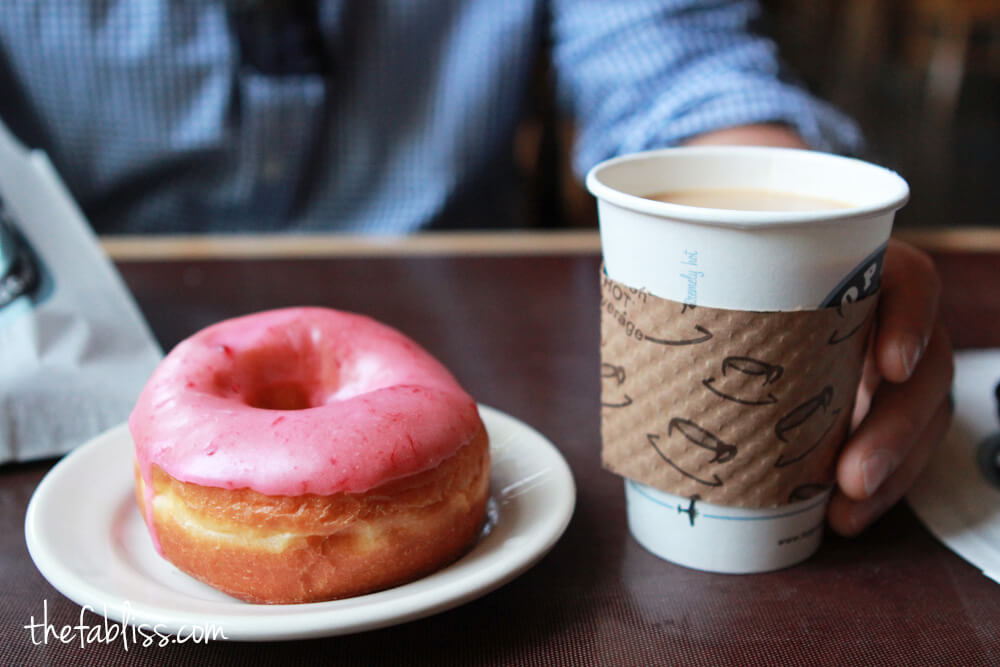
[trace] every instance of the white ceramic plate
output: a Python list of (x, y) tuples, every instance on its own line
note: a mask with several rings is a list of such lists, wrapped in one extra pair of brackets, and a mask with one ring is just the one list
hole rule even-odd
[(423, 617), (463, 604), (501, 586), (529, 568), (553, 546), (568, 525), (575, 503), (575, 485), (568, 465), (549, 440), (522, 422), (490, 407), (479, 406), (489, 434), (492, 459), (490, 518), (478, 545), (456, 563), (418, 581), (381, 592), (338, 601), (293, 605), (258, 605), (240, 602), (185, 575), (156, 554), (133, 498), (132, 441), (125, 425), (117, 426), (78, 448), (53, 467), (36, 489), (26, 512), (25, 535), (30, 555), (45, 578), (64, 595), (108, 619), (130, 625), (154, 639), (171, 635), (192, 637), (211, 626), (231, 640), (275, 640), (337, 635), (383, 627)]

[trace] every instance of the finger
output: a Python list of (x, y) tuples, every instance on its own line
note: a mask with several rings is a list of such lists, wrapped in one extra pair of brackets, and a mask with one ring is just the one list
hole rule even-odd
[(873, 397), (882, 379), (874, 355), (874, 332), (869, 342), (862, 370), (862, 374), (852, 414), (850, 429), (852, 433), (858, 428), (869, 411)]
[(861, 501), (852, 499), (839, 489), (834, 493), (829, 506), (827, 516), (831, 529), (844, 536), (855, 536), (861, 532), (898, 501), (912, 485), (925, 466), (934, 448), (944, 435), (951, 420), (952, 410), (950, 402), (944, 399), (935, 411), (927, 427), (905, 461), (879, 488), (875, 494)]
[(885, 378), (893, 382), (906, 381), (915, 370), (932, 333), (937, 316), (941, 288), (940, 279), (929, 255), (907, 244), (892, 239), (887, 250), (882, 278), (875, 349), (876, 360), (880, 371)]
[(839, 458), (837, 466), (837, 483), (846, 496), (855, 500), (863, 500), (875, 494), (882, 483), (908, 459), (913, 448), (922, 440), (923, 434), (939, 406), (945, 401), (951, 385), (953, 366), (950, 344), (943, 326), (937, 326), (923, 360), (908, 382), (900, 384), (883, 382), (874, 396), (869, 414), (849, 439)]

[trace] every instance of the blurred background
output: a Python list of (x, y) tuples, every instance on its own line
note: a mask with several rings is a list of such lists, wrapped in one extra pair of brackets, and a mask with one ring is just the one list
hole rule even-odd
[(868, 143), (868, 158), (899, 171), (911, 184), (912, 200), (897, 216), (898, 226), (994, 226), (1000, 224), (1000, 62), (1000, 0), (764, 0), (771, 14), (771, 30), (788, 60), (815, 92), (838, 105), (862, 123)]
[[(852, 115), (861, 125), (868, 142), (866, 158), (900, 172), (911, 184), (911, 201), (896, 217), (897, 228), (1000, 226), (1000, 25), (1000, 0), (761, 0), (769, 13), (763, 27), (778, 43), (787, 63), (813, 92)], [(537, 121), (526, 124), (516, 150), (540, 209), (532, 213), (543, 224), (586, 226), (595, 224), (592, 199), (569, 174), (563, 149), (571, 139), (572, 130), (553, 121), (551, 111), (543, 103), (536, 113)], [(545, 73), (540, 74), (541, 85), (545, 85)]]

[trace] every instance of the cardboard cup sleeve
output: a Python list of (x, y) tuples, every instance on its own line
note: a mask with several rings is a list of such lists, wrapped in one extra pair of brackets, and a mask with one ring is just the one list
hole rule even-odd
[(759, 312), (699, 307), (664, 299), (615, 281), (601, 271), (602, 463), (608, 470), (665, 492), (721, 505), (750, 508), (771, 508), (807, 499), (832, 485), (837, 455), (848, 433), (855, 397), (879, 295), (829, 308), (780, 312)]

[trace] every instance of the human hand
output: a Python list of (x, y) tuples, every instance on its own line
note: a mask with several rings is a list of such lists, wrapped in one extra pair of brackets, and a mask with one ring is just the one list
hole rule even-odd
[(788, 126), (775, 123), (761, 123), (723, 128), (689, 138), (684, 144), (688, 146), (739, 145), (767, 146), (805, 149), (810, 148), (797, 132)]
[(839, 458), (836, 474), (837, 484), (828, 511), (828, 521), (833, 530), (845, 536), (857, 535), (903, 496), (925, 465), (931, 452), (944, 435), (950, 422), (952, 410), (949, 394), (953, 373), (953, 360), (949, 338), (938, 318), (940, 281), (930, 257), (913, 247), (893, 240), (889, 245), (885, 259), (875, 333), (865, 365), (852, 422), (852, 433)]

